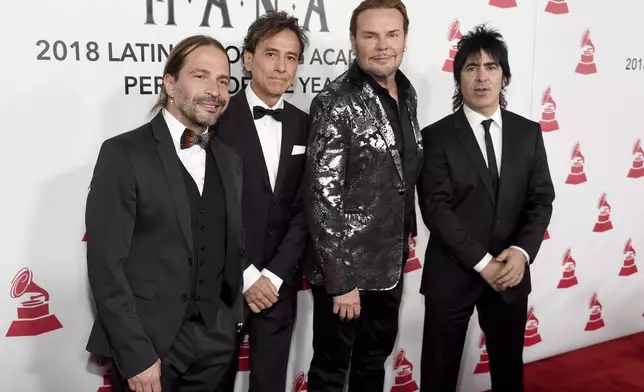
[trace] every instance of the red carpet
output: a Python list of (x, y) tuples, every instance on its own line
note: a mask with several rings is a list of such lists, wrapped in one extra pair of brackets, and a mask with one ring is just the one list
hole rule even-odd
[(525, 392), (644, 392), (644, 333), (639, 333), (607, 342), (531, 363), (525, 366)]

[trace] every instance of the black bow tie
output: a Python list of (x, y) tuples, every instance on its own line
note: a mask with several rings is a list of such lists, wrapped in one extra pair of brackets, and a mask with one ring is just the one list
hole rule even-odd
[(197, 145), (205, 149), (207, 148), (210, 141), (212, 137), (212, 131), (201, 135), (198, 135), (186, 128), (181, 137), (180, 144), (180, 149), (185, 149), (190, 148)]
[(281, 121), (282, 111), (282, 109), (269, 109), (259, 106), (254, 106), (253, 109), (253, 116), (255, 120), (260, 119), (266, 115), (270, 115), (271, 116), (277, 121)]

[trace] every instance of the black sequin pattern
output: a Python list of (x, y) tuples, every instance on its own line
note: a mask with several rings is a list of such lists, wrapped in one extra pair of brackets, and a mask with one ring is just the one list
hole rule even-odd
[[(312, 284), (324, 285), (329, 293), (345, 292), (356, 287), (362, 290), (385, 290), (394, 287), (401, 276), (403, 264), (403, 234), (405, 199), (405, 186), (401, 158), (395, 146), (395, 136), (384, 109), (372, 87), (350, 69), (330, 84), (312, 100), (310, 115), (312, 120), (311, 137), (307, 151), (308, 182), (306, 204), (315, 260), (307, 263), (305, 274)], [(422, 155), (422, 142), (416, 114), (417, 98), (412, 86), (407, 104), (415, 135), (418, 153)]]

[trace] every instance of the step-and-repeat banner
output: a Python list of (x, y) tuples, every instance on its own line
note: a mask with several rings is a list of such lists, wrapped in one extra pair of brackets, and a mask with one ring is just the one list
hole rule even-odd
[[(311, 44), (287, 99), (307, 112), (311, 99), (331, 80), (345, 70), (353, 57), (348, 37), (350, 15), (359, 0), (116, 0), (106, 1), (62, 0), (51, 2), (4, 2), (1, 13), (3, 89), (0, 98), (0, 124), (4, 141), (0, 145), (0, 172), (2, 176), (0, 279), (0, 360), (4, 389), (25, 392), (50, 391), (109, 391), (104, 363), (88, 355), (84, 349), (93, 319), (93, 306), (87, 282), (84, 237), (84, 211), (88, 185), (101, 141), (145, 123), (161, 84), (163, 64), (174, 43), (195, 33), (209, 34), (224, 42), (233, 67), (232, 94), (248, 84), (241, 71), (240, 47), (248, 25), (267, 10), (276, 8), (293, 13), (310, 32)], [(407, 0), (411, 25), (403, 67), (419, 93), (419, 123), (424, 127), (450, 113), (453, 88), (452, 65), (453, 49), (462, 34), (483, 21), (500, 30), (508, 42), (513, 79), (508, 91), (508, 109), (541, 123), (556, 193), (553, 217), (533, 269), (533, 285), (525, 334), (525, 362), (529, 362), (644, 330), (644, 267), (636, 255), (644, 246), (644, 157), (641, 112), (644, 99), (644, 50), (639, 39), (644, 3), (630, 0), (447, 0), (443, 1)], [(411, 392), (418, 390), (424, 298), (418, 293), (429, 232), (422, 226), (407, 264), (398, 342), (386, 365), (386, 391)], [(287, 392), (305, 392), (311, 353), (312, 298), (305, 286), (299, 295), (298, 316), (291, 352)], [(461, 368), (460, 391), (484, 391), (490, 386), (485, 339), (473, 314)], [(242, 346), (237, 392), (247, 388), (248, 342)]]

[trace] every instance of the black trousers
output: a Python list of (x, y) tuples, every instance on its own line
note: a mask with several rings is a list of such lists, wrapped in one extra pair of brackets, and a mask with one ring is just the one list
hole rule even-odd
[(475, 305), (477, 309), (480, 327), (485, 334), (487, 351), (489, 356), (492, 392), (523, 392), (523, 358), (524, 336), (527, 314), (527, 296), (511, 304), (504, 302), (500, 295), (485, 283), (479, 290), (474, 290), (470, 297), (454, 298), (435, 296), (431, 298), (426, 297), (421, 366), (421, 392), (455, 392), (458, 378), (463, 349), (469, 322)]
[(333, 297), (327, 294), (323, 288), (318, 286), (311, 287), (314, 300), (313, 319), (313, 355), (308, 376), (308, 392), (342, 392), (349, 372), (349, 392), (362, 392), (383, 391), (385, 373), (384, 363), (393, 350), (398, 332), (398, 321), (403, 282), (402, 276), (397, 286), (391, 290), (360, 292), (361, 314), (357, 320), (343, 321), (333, 311)]
[(233, 392), (238, 371), (239, 349), (245, 335), (248, 334), (250, 348), (249, 359), (250, 365), (249, 392), (284, 392), (286, 388), (286, 375), (288, 368), (291, 341), (297, 308), (297, 288), (284, 285), (280, 288), (280, 296), (278, 300), (272, 307), (257, 314), (251, 313), (238, 337), (235, 354), (224, 380), (216, 392)]
[[(163, 392), (211, 392), (220, 384), (228, 367), (236, 345), (236, 324), (232, 316), (232, 311), (223, 303), (218, 310), (217, 324), (211, 330), (207, 330), (203, 320), (199, 317), (190, 320), (186, 319), (182, 325), (171, 348), (161, 360), (161, 384)], [(130, 392), (127, 380), (123, 380), (112, 365), (109, 375), (111, 379), (113, 392)]]

